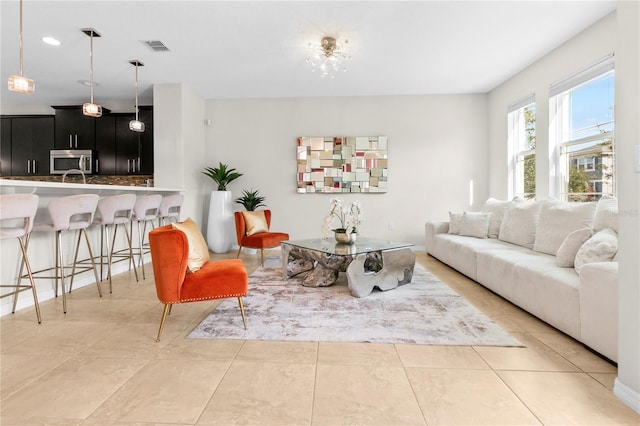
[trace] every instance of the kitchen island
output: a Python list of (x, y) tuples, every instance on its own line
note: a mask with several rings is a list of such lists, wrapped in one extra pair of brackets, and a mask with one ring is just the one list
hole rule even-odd
[[(181, 188), (72, 183), (7, 179), (0, 179), (0, 194), (26, 193), (39, 195), (39, 206), (34, 222), (46, 222), (50, 220), (47, 205), (50, 199), (79, 194), (96, 194), (102, 197), (130, 193), (137, 195), (153, 194), (168, 195), (184, 192)], [(33, 233), (28, 249), (29, 258), (34, 271), (52, 267), (55, 263), (55, 251), (54, 238), (51, 233)], [(2, 255), (0, 261), (0, 272), (2, 284), (15, 283), (20, 263), (19, 246), (15, 239), (5, 239), (0, 242), (0, 251)], [(49, 279), (38, 279), (36, 282), (38, 297), (41, 302), (54, 297), (54, 281)], [(64, 258), (67, 265), (72, 262), (76, 236), (72, 231), (63, 235)], [(100, 230), (98, 226), (87, 229), (94, 255), (100, 254)], [(77, 276), (74, 280), (74, 290), (87, 285), (92, 285), (95, 280), (91, 271)], [(17, 309), (33, 305), (33, 300), (30, 292), (21, 292), (19, 299)], [(11, 311), (12, 297), (1, 298), (0, 312), (3, 316)], [(113, 275), (128, 270), (127, 262), (119, 262), (112, 267)], [(126, 248), (125, 235), (120, 231), (115, 248)], [(85, 259), (89, 257), (88, 253), (81, 250), (78, 259)], [(147, 278), (148, 283), (143, 283), (140, 275), (141, 285), (148, 285), (153, 283), (152, 279)], [(143, 260), (148, 263), (151, 257), (147, 255)], [(72, 303), (69, 307), (69, 315), (73, 312)], [(134, 234), (134, 247), (138, 243)], [(12, 290), (4, 288), (4, 293)], [(118, 291), (115, 287), (114, 292)]]

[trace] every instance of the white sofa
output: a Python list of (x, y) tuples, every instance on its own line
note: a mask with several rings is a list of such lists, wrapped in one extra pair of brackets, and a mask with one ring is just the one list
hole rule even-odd
[(571, 203), (554, 200), (530, 201), (515, 199), (511, 201), (487, 200), (481, 212), (450, 213), (450, 221), (428, 221), (425, 226), (426, 249), (429, 254), (608, 358), (617, 362), (618, 298), (618, 264), (615, 258), (617, 250), (617, 199), (605, 196), (599, 202), (583, 203)]

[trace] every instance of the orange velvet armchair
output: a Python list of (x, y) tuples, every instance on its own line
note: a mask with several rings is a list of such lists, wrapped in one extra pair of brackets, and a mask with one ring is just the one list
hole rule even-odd
[[(243, 213), (244, 212), (235, 212), (235, 220), (237, 241), (239, 246), (237, 257), (238, 258), (243, 247), (249, 248), (260, 249), (261, 255), (261, 265), (264, 266), (264, 249), (278, 247), (282, 241), (289, 240), (289, 235), (285, 233), (268, 231), (256, 233), (251, 235), (247, 235), (247, 227)], [(267, 225), (267, 229), (270, 228), (271, 220), (271, 210), (263, 210)]]
[(152, 230), (149, 234), (149, 241), (157, 295), (158, 299), (165, 304), (156, 342), (160, 340), (167, 314), (169, 314), (173, 304), (194, 302), (233, 297), (237, 297), (244, 326), (246, 330), (246, 320), (242, 301), (242, 297), (247, 295), (248, 287), (248, 278), (246, 270), (242, 261), (237, 259), (227, 259), (207, 262), (197, 272), (187, 273), (187, 263), (189, 252), (188, 239), (184, 232), (168, 225)]

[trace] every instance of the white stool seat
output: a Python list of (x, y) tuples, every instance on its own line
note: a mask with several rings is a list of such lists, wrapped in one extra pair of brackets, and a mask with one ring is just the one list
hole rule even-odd
[[(147, 222), (150, 222), (153, 229), (153, 221), (158, 217), (160, 205), (162, 201), (162, 195), (156, 194), (152, 194), (148, 195), (137, 196), (133, 211), (133, 215), (131, 223), (131, 233), (132, 231), (133, 222), (137, 222), (138, 234), (138, 243), (139, 243), (137, 252), (139, 256), (138, 260), (138, 264), (142, 267), (143, 279), (146, 279), (143, 258), (145, 253), (144, 248), (145, 245), (144, 238), (146, 231), (146, 226)], [(143, 224), (141, 229), (141, 223)]]
[[(2, 295), (0, 297), (4, 297), (14, 294), (12, 313), (14, 313), (16, 308), (19, 293), (30, 288), (32, 291), (38, 324), (41, 323), (41, 316), (35, 283), (27, 253), (28, 238), (32, 230), (35, 216), (38, 208), (39, 196), (32, 194), (6, 194), (0, 196), (0, 239), (17, 238), (20, 244), (22, 259), (20, 270), (17, 276), (16, 283), (12, 285), (0, 285), (0, 287), (7, 288), (14, 288), (14, 292)], [(29, 285), (21, 285), (22, 265), (26, 266)]]
[[(109, 282), (110, 292), (112, 292), (112, 281), (111, 268), (114, 256), (129, 260), (130, 264), (133, 263), (136, 280), (138, 281), (137, 271), (135, 268), (135, 262), (133, 257), (131, 236), (126, 226), (124, 226), (124, 230), (128, 244), (127, 255), (114, 251), (114, 247), (118, 228), (118, 225), (124, 225), (130, 222), (133, 214), (133, 209), (136, 202), (136, 196), (133, 194), (122, 194), (118, 195), (100, 198), (97, 205), (96, 214), (93, 224), (101, 227), (100, 272), (100, 277), (103, 278), (103, 265), (107, 264), (107, 275)], [(113, 229), (113, 236), (110, 244), (109, 229), (110, 224)], [(104, 238), (106, 233), (106, 253), (107, 261), (105, 262), (105, 255), (103, 250), (105, 245)]]
[[(99, 197), (95, 194), (80, 194), (53, 199), (48, 203), (48, 207), (51, 223), (38, 223), (34, 225), (33, 232), (54, 232), (56, 243), (55, 266), (41, 271), (33, 272), (37, 274), (51, 270), (55, 271), (54, 276), (34, 277), (38, 278), (53, 278), (55, 282), (55, 293), (57, 297), (58, 281), (62, 284), (63, 310), (66, 314), (65, 268), (70, 268), (64, 265), (62, 245), (62, 232), (79, 230), (72, 270), (69, 291), (72, 287), (74, 276), (82, 272), (93, 270), (99, 295), (102, 295), (89, 239), (85, 229), (92, 223)], [(76, 270), (79, 247), (82, 234), (84, 235), (92, 266)]]
[(180, 213), (181, 207), (184, 201), (184, 194), (171, 194), (163, 197), (159, 209), (158, 217), (159, 219), (159, 225), (161, 226), (165, 224), (165, 220), (173, 220), (178, 222), (180, 218)]

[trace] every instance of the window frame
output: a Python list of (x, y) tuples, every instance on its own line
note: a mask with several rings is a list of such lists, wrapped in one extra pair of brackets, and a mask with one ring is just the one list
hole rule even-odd
[[(536, 148), (521, 149), (524, 145), (526, 148), (526, 133), (525, 110), (530, 107), (533, 107), (535, 115), (535, 94), (531, 94), (508, 106), (507, 111), (508, 140), (509, 152), (509, 186), (508, 188), (509, 198), (520, 196), (527, 198), (535, 198), (535, 192), (531, 194), (525, 193), (524, 166), (528, 156), (533, 155), (534, 163), (536, 160)], [(534, 135), (536, 130), (534, 127)]]

